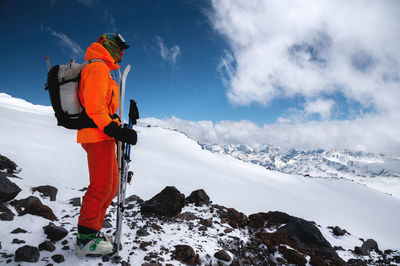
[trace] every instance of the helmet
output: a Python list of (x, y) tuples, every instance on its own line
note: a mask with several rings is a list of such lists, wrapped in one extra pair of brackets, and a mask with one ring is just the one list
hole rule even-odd
[(102, 44), (111, 55), (116, 62), (119, 63), (121, 62), (121, 58), (124, 53), (123, 50), (124, 50), (130, 47), (126, 42), (122, 35), (118, 33), (119, 34), (110, 33), (106, 33), (102, 35), (101, 35), (97, 41), (98, 43)]

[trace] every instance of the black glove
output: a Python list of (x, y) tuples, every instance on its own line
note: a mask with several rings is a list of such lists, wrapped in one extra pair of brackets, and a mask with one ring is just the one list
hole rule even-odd
[(135, 130), (127, 128), (121, 128), (117, 123), (113, 121), (108, 125), (104, 128), (104, 133), (111, 137), (112, 137), (119, 141), (124, 142), (131, 145), (135, 145), (137, 142), (137, 134)]

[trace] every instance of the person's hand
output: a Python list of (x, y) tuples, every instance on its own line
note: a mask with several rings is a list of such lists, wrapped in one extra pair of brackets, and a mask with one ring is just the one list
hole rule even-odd
[(104, 128), (104, 133), (111, 137), (112, 137), (119, 141), (124, 142), (131, 145), (135, 145), (137, 142), (137, 133), (135, 130), (127, 128), (121, 128), (116, 122), (112, 122)]

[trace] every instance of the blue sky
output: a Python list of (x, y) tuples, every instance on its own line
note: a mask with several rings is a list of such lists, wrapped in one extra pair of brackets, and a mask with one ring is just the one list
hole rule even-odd
[(73, 58), (82, 63), (86, 48), (104, 32), (120, 32), (131, 46), (123, 57), (122, 68), (131, 63), (132, 69), (127, 82), (127, 98), (133, 98), (138, 102), (142, 117), (147, 117), (146, 121), (182, 130), (198, 140), (209, 143), (271, 144), (304, 148), (347, 148), (366, 151), (387, 151), (400, 154), (400, 128), (397, 124), (400, 118), (400, 48), (400, 2), (393, 0), (371, 1), (266, 0), (254, 1), (229, 0), (119, 1), (83, 0), (13, 1), (3, 0), (0, 4), (0, 23), (3, 37), (0, 46), (2, 53), (0, 91), (36, 104), (51, 105), (47, 93), (44, 89), (47, 70), (44, 57), (48, 53), (52, 64), (63, 64)]
[[(104, 32), (120, 32), (131, 46), (126, 52), (121, 65), (131, 64), (133, 69), (127, 81), (127, 97), (136, 99), (140, 106), (142, 116), (160, 118), (174, 116), (190, 120), (236, 120), (249, 119), (261, 124), (273, 122), (284, 109), (280, 104), (275, 104), (270, 108), (255, 106), (251, 108), (232, 105), (228, 102), (220, 74), (217, 68), (225, 50), (229, 48), (225, 39), (213, 29), (208, 15), (211, 11), (211, 4), (207, 1), (1, 1), (0, 21), (2, 26), (2, 34), (9, 40), (0, 44), (4, 55), (0, 70), (2, 74), (0, 90), (13, 96), (23, 98), (36, 104), (50, 105), (49, 97), (43, 89), (47, 70), (43, 56), (48, 54), (52, 64), (65, 64), (71, 57), (82, 63), (85, 49)], [(173, 47), (178, 47), (179, 51), (173, 59)], [(162, 58), (161, 46), (166, 50)]]

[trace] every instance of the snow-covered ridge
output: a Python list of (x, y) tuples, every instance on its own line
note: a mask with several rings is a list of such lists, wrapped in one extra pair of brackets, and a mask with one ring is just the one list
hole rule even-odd
[(212, 145), (202, 144), (203, 148), (212, 152), (228, 154), (240, 160), (263, 166), (271, 170), (277, 170), (285, 173), (306, 175), (324, 177), (343, 177), (347, 176), (374, 177), (380, 176), (387, 177), (400, 177), (400, 156), (388, 156), (381, 154), (376, 154), (361, 152), (356, 152), (345, 150), (317, 150), (303, 151), (292, 148), (287, 150), (267, 145), (262, 149), (257, 150), (245, 145), (220, 145), (216, 144)]

